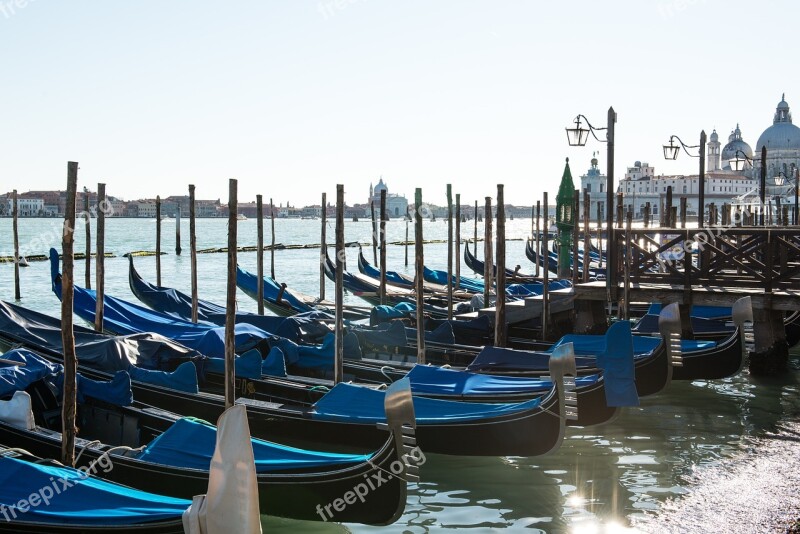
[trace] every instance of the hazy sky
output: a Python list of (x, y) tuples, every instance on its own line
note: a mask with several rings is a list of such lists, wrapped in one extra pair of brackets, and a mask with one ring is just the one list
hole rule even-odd
[(422, 187), (424, 201), (445, 204), (445, 183), (452, 183), (465, 202), (497, 194), (495, 184), (504, 182), (507, 202), (531, 205), (547, 189), (554, 196), (568, 156), (576, 179), (588, 168), (592, 151), (598, 150), (604, 171), (606, 146), (593, 140), (583, 149), (567, 147), (564, 129), (579, 112), (603, 127), (610, 104), (617, 110), (616, 177), (636, 160), (649, 161), (659, 173), (697, 173), (697, 160), (684, 155), (674, 162), (663, 161), (661, 146), (673, 132), (694, 145), (701, 130), (717, 129), (724, 143), (737, 121), (751, 146), (769, 124), (782, 92), (800, 114), (800, 91), (796, 26), (800, 7), (796, 0), (755, 3), (736, 0), (517, 1), (511, 0), (244, 0), (231, 2), (194, 0), (0, 0), (0, 79), (4, 101), (0, 130), (0, 191), (64, 188), (67, 160), (80, 161), (79, 187), (106, 181), (109, 194), (129, 198), (186, 193), (188, 183), (196, 183), (198, 198), (227, 197), (227, 177), (239, 178), (240, 200), (253, 200), (256, 193), (295, 205), (318, 202), (322, 191), (333, 197), (336, 183), (344, 183), (348, 203), (364, 202), (371, 182), (383, 175), (391, 191), (413, 197), (414, 187)]

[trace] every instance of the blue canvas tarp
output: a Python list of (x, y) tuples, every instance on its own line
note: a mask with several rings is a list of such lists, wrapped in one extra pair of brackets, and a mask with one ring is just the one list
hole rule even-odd
[[(215, 448), (217, 435), (217, 428), (196, 419), (184, 418), (177, 421), (168, 429), (154, 440), (139, 454), (138, 458), (144, 461), (165, 465), (208, 471)], [(303, 450), (258, 439), (252, 438), (252, 443), (257, 473), (268, 473), (307, 468), (339, 466), (343, 467), (368, 461), (370, 455), (343, 454)]]
[[(347, 421), (368, 424), (385, 422), (384, 392), (369, 388), (345, 383), (339, 383), (313, 406), (314, 419), (329, 421)], [(433, 399), (414, 396), (413, 400), (417, 425), (473, 421), (531, 410), (540, 404), (541, 397), (520, 403), (470, 403)]]
[[(80, 525), (87, 526), (139, 524), (165, 520), (178, 520), (191, 503), (190, 501), (148, 493), (104, 481), (72, 468), (35, 464), (16, 458), (0, 456), (0, 505), (15, 512), (20, 522), (26, 522), (59, 525)], [(23, 513), (18, 507), (20, 501), (32, 495), (42, 495), (43, 488), (50, 488), (54, 481), (65, 480), (69, 485), (69, 490), (59, 494), (57, 498), (49, 499), (38, 506), (31, 506)]]

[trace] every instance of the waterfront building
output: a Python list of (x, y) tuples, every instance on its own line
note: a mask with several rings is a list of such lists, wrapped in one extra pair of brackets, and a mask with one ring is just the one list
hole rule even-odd
[(381, 191), (386, 190), (386, 212), (388, 218), (397, 217), (402, 217), (406, 215), (408, 211), (408, 202), (404, 195), (390, 194), (387, 186), (381, 177), (377, 185), (373, 188), (371, 183), (368, 203), (374, 206), (376, 214), (380, 214), (380, 207)]
[[(17, 202), (17, 212), (19, 217), (31, 217), (44, 215), (44, 201), (40, 198), (31, 198), (18, 195)], [(12, 215), (13, 211), (13, 199), (11, 195), (8, 195), (6, 202), (5, 214)]]
[(606, 190), (607, 176), (601, 173), (598, 167), (598, 162), (595, 152), (591, 160), (591, 167), (586, 173), (580, 177), (581, 181), (581, 191), (588, 191), (590, 200), (590, 217), (593, 222), (597, 218), (598, 208), (600, 212), (601, 219), (605, 219)]

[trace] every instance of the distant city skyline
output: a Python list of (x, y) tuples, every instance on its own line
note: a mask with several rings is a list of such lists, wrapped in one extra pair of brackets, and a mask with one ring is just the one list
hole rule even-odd
[(272, 197), (275, 203), (318, 204), (322, 191), (334, 202), (336, 183), (343, 183), (348, 204), (367, 202), (367, 187), (382, 175), (390, 190), (412, 201), (415, 187), (422, 187), (424, 201), (442, 206), (447, 182), (466, 204), (495, 195), (497, 183), (505, 183), (507, 196), (518, 205), (535, 203), (545, 190), (554, 196), (568, 156), (576, 179), (589, 168), (592, 153), (597, 151), (601, 172), (606, 173), (606, 145), (591, 138), (585, 148), (568, 147), (564, 130), (579, 112), (602, 128), (610, 105), (616, 110), (616, 181), (634, 161), (647, 161), (663, 174), (696, 174), (698, 161), (683, 154), (676, 161), (664, 161), (661, 148), (672, 133), (695, 145), (702, 130), (725, 137), (738, 125), (751, 145), (766, 127), (783, 92), (789, 105), (800, 106), (800, 75), (793, 68), (792, 46), (774, 46), (777, 24), (790, 29), (800, 10), (796, 3), (781, 0), (758, 7), (740, 0), (671, 0), (551, 3), (544, 10), (539, 3), (470, 1), (248, 1), (222, 6), (218, 2), (178, 0), (167, 3), (144, 0), (134, 3), (83, 3), (23, 2), (0, 11), (0, 44), (6, 52), (1, 72), (5, 99), (0, 168), (1, 190), (64, 189), (67, 160), (80, 162), (79, 187), (107, 183), (107, 193), (128, 200), (186, 194), (189, 182), (196, 185), (198, 198), (227, 200), (227, 178), (239, 179), (239, 198)]

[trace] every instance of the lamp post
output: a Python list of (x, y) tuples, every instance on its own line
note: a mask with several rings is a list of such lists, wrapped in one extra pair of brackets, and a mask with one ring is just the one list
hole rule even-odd
[[(614, 138), (616, 115), (613, 107), (609, 107), (607, 114), (607, 124), (605, 128), (593, 127), (585, 116), (579, 113), (574, 120), (575, 128), (565, 128), (570, 146), (585, 146), (590, 132), (597, 141), (607, 143), (607, 164), (606, 199), (605, 208), (606, 212), (607, 260), (606, 264), (607, 274), (606, 278), (607, 300), (609, 305), (613, 302), (612, 287), (616, 287), (616, 270), (617, 266), (616, 255), (616, 246), (613, 237), (614, 174)], [(606, 137), (605, 141), (598, 138), (595, 131), (606, 130)], [(582, 126), (582, 119), (588, 128)]]
[[(705, 206), (705, 182), (706, 134), (704, 130), (700, 134), (700, 145), (686, 145), (677, 135), (671, 135), (669, 139), (669, 145), (663, 145), (663, 151), (665, 159), (672, 160), (676, 160), (681, 148), (688, 156), (699, 158), (698, 193), (698, 227), (702, 228), (704, 226)], [(697, 155), (690, 153), (688, 149), (695, 148), (699, 149)], [(676, 146), (675, 141), (679, 142)]]
[[(761, 151), (761, 159), (760, 178), (759, 191), (760, 207), (761, 211), (759, 225), (764, 226), (765, 197), (766, 189), (766, 169), (767, 149), (765, 144)], [(737, 149), (734, 154), (734, 158), (730, 160), (732, 170), (739, 171), (743, 170), (747, 161), (753, 166), (753, 160), (740, 150)]]

